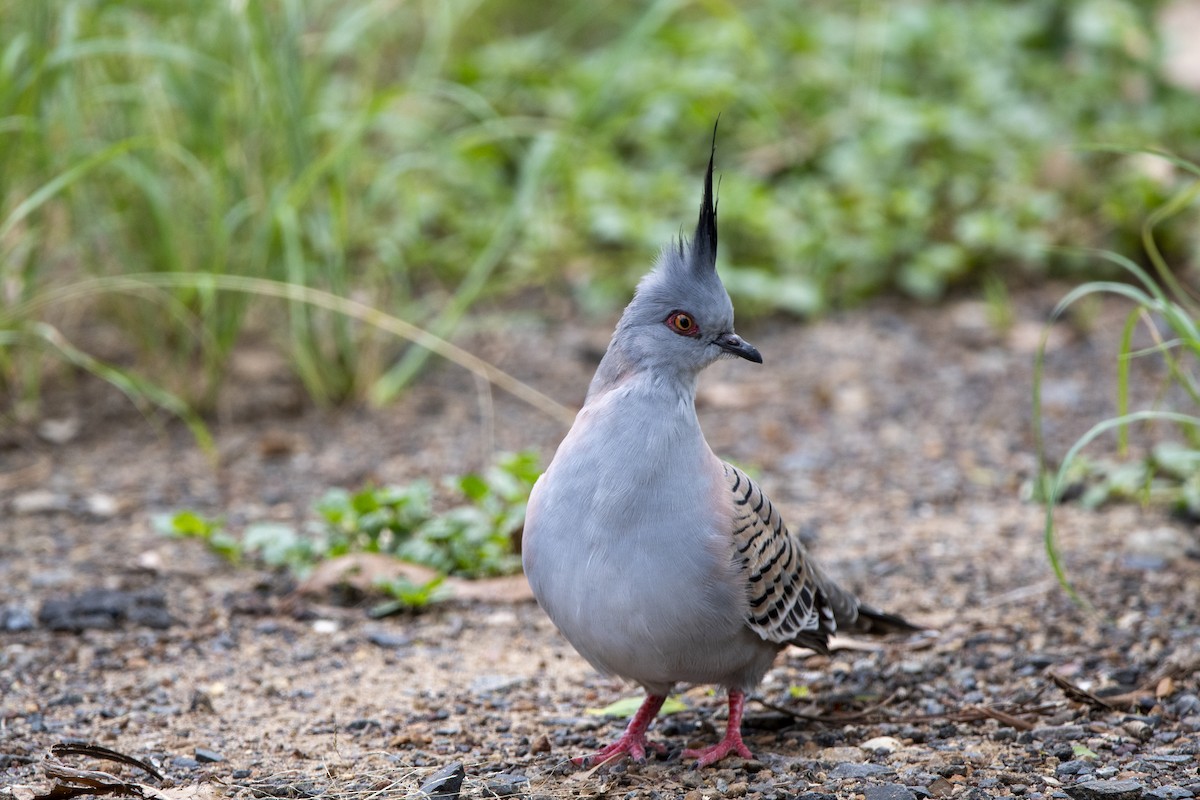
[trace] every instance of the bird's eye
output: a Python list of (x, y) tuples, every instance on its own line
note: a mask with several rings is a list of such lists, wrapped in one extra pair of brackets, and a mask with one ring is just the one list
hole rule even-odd
[(666, 324), (676, 333), (687, 336), (695, 336), (699, 335), (699, 328), (692, 316), (685, 312), (675, 311), (666, 319)]

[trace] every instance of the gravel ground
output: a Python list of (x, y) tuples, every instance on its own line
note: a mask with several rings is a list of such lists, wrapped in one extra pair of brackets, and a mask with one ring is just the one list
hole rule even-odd
[[(480, 468), (498, 450), (533, 448), (549, 459), (564, 427), (447, 364), (387, 411), (305, 409), (268, 350), (240, 352), (215, 430), (220, 458), (216, 467), (174, 425), (159, 431), (133, 414), (115, 393), (87, 383), (49, 401), (46, 426), (7, 431), (0, 446), (0, 794), (25, 800), (71, 784), (59, 767), (101, 771), (169, 797), (402, 797), (462, 766), (465, 797), (864, 797), (868, 800), (957, 797), (1186, 798), (1200, 795), (1200, 540), (1193, 525), (1135, 506), (1059, 510), (1067, 566), (1096, 609), (1086, 613), (1057, 588), (1041, 546), (1042, 509), (1022, 499), (1035, 472), (1028, 386), (1042, 322), (1060, 290), (1018, 294), (1013, 327), (1001, 335), (986, 324), (986, 308), (970, 299), (922, 310), (883, 303), (805, 326), (769, 321), (741, 331), (765, 353), (766, 365), (719, 363), (702, 378), (699, 414), (715, 451), (751, 469), (833, 574), (868, 601), (930, 627), (930, 634), (879, 641), (841, 641), (831, 657), (787, 650), (749, 705), (743, 731), (757, 758), (698, 771), (678, 757), (684, 747), (718, 740), (725, 702), (708, 687), (682, 688), (683, 710), (660, 719), (651, 734), (668, 746), (667, 756), (584, 772), (568, 762), (618, 734), (624, 722), (588, 713), (639, 690), (595, 673), (559, 636), (526, 594), (508, 585), (482, 600), (455, 600), (414, 615), (376, 620), (326, 594), (301, 595), (280, 576), (223, 562), (196, 542), (159, 538), (149, 522), (154, 513), (186, 507), (225, 515), (234, 531), (248, 520), (299, 521), (326, 487), (398, 482)], [(482, 315), (460, 343), (569, 406), (579, 404), (612, 320), (565, 327), (568, 312), (547, 301), (545, 314)], [(1065, 324), (1053, 331), (1046, 400), (1048, 441), (1054, 454), (1113, 409), (1114, 342), (1124, 309), (1103, 306), (1087, 330)], [(162, 775), (72, 752), (80, 742), (146, 761)], [(1139, 362), (1135, 383), (1146, 401), (1156, 398), (1160, 366)]]

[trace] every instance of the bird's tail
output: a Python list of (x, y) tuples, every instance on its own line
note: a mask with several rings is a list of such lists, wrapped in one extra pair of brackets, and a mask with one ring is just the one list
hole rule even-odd
[(856, 622), (850, 627), (852, 632), (876, 635), (885, 635), (891, 633), (910, 633), (925, 630), (920, 626), (914, 625), (898, 615), (883, 612), (866, 605), (859, 605)]

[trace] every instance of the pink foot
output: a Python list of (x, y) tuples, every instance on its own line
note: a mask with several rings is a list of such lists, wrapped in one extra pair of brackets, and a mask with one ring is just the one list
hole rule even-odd
[(596, 753), (571, 759), (576, 766), (592, 766), (614, 761), (625, 755), (631, 757), (634, 761), (641, 762), (645, 760), (647, 746), (659, 753), (663, 753), (667, 750), (663, 745), (647, 741), (646, 732), (665, 700), (665, 696), (648, 695), (645, 699), (624, 733), (614, 742)]
[(721, 742), (708, 748), (700, 749), (685, 749), (681, 755), (686, 758), (697, 758), (696, 768), (706, 767), (719, 761), (732, 753), (746, 759), (752, 759), (753, 755), (743, 741), (740, 730), (745, 700), (744, 692), (732, 688), (729, 693), (729, 711), (726, 733)]

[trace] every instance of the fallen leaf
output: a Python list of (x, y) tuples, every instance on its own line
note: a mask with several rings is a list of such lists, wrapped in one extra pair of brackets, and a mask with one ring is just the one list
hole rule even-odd
[[(623, 718), (632, 717), (640, 707), (644, 699), (641, 695), (621, 699), (603, 708), (586, 708), (586, 713), (590, 715)], [(659, 714), (672, 714), (687, 710), (687, 706), (676, 697), (668, 697), (660, 710)]]

